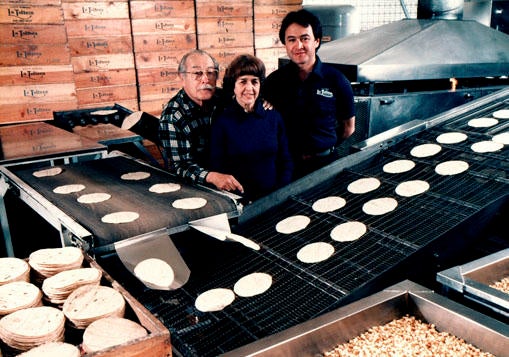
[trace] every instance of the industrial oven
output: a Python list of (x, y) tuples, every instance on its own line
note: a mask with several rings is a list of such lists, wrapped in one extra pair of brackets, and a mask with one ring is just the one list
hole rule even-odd
[[(493, 118), (496, 112), (506, 114), (509, 107), (509, 89), (504, 89), (425, 120), (414, 121), (372, 138), (370, 142), (358, 147), (358, 151), (327, 166), (245, 207), (232, 228), (232, 232), (258, 243), (261, 249), (255, 250), (233, 242), (219, 241), (193, 229), (172, 235), (172, 239), (192, 271), (189, 281), (179, 289), (172, 291), (150, 290), (124, 273), (125, 269), (116, 255), (98, 257), (101, 265), (121, 282), (147, 309), (161, 320), (170, 331), (175, 354), (185, 356), (213, 356), (227, 353), (288, 330), (297, 335), (302, 330), (296, 326), (382, 290), (405, 279), (412, 279), (429, 288), (435, 286), (436, 273), (445, 267), (451, 266), (490, 250), (509, 247), (509, 239), (503, 230), (488, 239), (486, 234), (509, 213), (509, 152), (506, 145), (492, 152), (473, 152), (472, 144), (491, 140), (495, 136), (509, 131), (509, 119), (498, 119), (488, 127), (476, 127), (469, 125), (471, 119)], [(242, 277), (255, 272), (262, 272), (271, 275), (274, 283), (262, 294), (250, 297), (237, 296), (231, 304), (217, 312), (202, 312), (196, 308), (195, 301), (200, 294), (214, 288), (231, 289)], [(361, 221), (367, 226), (367, 232), (357, 241), (334, 242), (329, 235), (335, 226), (350, 221)], [(297, 254), (304, 245), (325, 241), (333, 245), (334, 253), (326, 260), (310, 264), (299, 261)], [(450, 132), (461, 133), (466, 137), (461, 142), (440, 144), (440, 151), (428, 157), (414, 157), (410, 153), (415, 146), (437, 143), (437, 137)], [(307, 228), (291, 234), (281, 234), (274, 228), (282, 219), (303, 214), (311, 219)], [(398, 202), (394, 210), (381, 215), (368, 215), (361, 210), (365, 203), (380, 197), (390, 197)], [(427, 192), (411, 197), (401, 197), (394, 192), (399, 183), (422, 179), (430, 184)], [(311, 205), (319, 198), (340, 195), (346, 202), (345, 206), (333, 212), (320, 213), (313, 210)], [(376, 177), (381, 183), (380, 188), (365, 194), (353, 194), (347, 190), (348, 184), (358, 179)], [(468, 170), (454, 175), (440, 176), (435, 171), (436, 166), (447, 161), (463, 161), (468, 163)], [(415, 161), (415, 168), (396, 175), (383, 171), (384, 164), (403, 159)], [(504, 337), (503, 348), (507, 347), (508, 332), (505, 326), (500, 332)]]

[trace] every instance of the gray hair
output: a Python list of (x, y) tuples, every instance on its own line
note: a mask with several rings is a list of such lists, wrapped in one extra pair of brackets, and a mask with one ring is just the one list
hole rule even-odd
[(219, 64), (215, 58), (207, 52), (203, 50), (199, 49), (195, 49), (185, 54), (182, 58), (179, 64), (178, 69), (178, 73), (182, 73), (187, 71), (187, 58), (193, 55), (199, 55), (208, 56), (212, 61), (216, 70), (219, 70)]

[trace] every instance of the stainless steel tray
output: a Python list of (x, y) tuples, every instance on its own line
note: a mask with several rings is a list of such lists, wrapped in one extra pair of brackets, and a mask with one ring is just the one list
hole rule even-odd
[(509, 294), (489, 286), (493, 283), (509, 276), (509, 249), (505, 249), (500, 251), (486, 256), (463, 265), (452, 267), (437, 274), (437, 281), (447, 288), (461, 293), (464, 297), (474, 301), (487, 307), (498, 313), (509, 316)]
[(437, 330), (447, 332), (462, 339), (486, 352), (501, 356), (509, 356), (509, 325), (503, 323), (457, 303), (426, 288), (409, 280), (405, 280), (384, 290), (282, 332), (257, 341), (225, 354), (224, 356), (316, 356), (333, 349), (336, 345), (343, 343), (364, 332), (373, 326), (384, 324), (392, 320), (408, 314), (428, 323), (434, 324)]

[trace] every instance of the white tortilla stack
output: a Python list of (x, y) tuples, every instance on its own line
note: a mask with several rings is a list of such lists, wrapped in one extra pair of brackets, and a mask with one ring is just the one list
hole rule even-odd
[(16, 311), (4, 317), (0, 321), (0, 337), (5, 344), (16, 350), (23, 351), (27, 351), (42, 344), (53, 341), (64, 341), (64, 333), (65, 317), (61, 310), (53, 307), (45, 306), (39, 306)]
[(54, 304), (59, 305), (63, 304), (69, 295), (80, 286), (91, 284), (92, 285), (99, 285), (102, 276), (102, 272), (95, 268), (79, 268), (60, 272), (55, 275), (44, 280), (42, 286), (42, 291), (44, 292), (46, 300)]
[(72, 344), (64, 342), (48, 342), (20, 354), (16, 357), (81, 357), (80, 351), (78, 347)]
[(30, 282), (30, 268), (29, 264), (25, 261), (21, 259), (12, 257), (4, 257), (0, 259), (0, 286), (14, 281), (23, 281)]
[(146, 329), (136, 322), (125, 318), (115, 317), (106, 317), (93, 322), (84, 330), (83, 337), (82, 347), (85, 353), (90, 353), (103, 350), (107, 348), (125, 343), (146, 336), (148, 333)]
[(42, 293), (38, 287), (28, 282), (22, 281), (16, 281), (0, 286), (0, 316), (4, 316), (16, 311), (26, 308), (39, 306), (41, 305)]
[(105, 317), (123, 317), (125, 310), (125, 300), (121, 293), (111, 287), (92, 285), (85, 285), (78, 288), (71, 293), (63, 305), (63, 312), (70, 322), (78, 329), (84, 329), (93, 322)]
[(45, 278), (50, 277), (62, 271), (73, 269), (81, 267), (84, 259), (83, 251), (76, 247), (64, 247), (60, 248), (46, 248), (38, 250), (30, 254), (28, 262), (32, 269), (36, 271), (41, 276)]

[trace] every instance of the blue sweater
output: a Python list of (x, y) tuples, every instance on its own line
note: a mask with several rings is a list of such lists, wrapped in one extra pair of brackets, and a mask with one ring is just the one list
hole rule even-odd
[(288, 144), (283, 122), (281, 115), (276, 110), (265, 110), (258, 99), (254, 112), (246, 113), (236, 102), (232, 103), (217, 117), (212, 119), (211, 144), (211, 159), (210, 166), (211, 170), (234, 175), (244, 188), (244, 197), (250, 200), (255, 200), (289, 183), (291, 179), (293, 166), (288, 148)]

